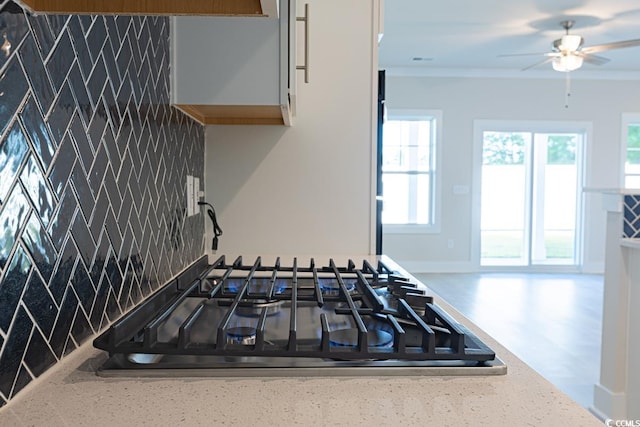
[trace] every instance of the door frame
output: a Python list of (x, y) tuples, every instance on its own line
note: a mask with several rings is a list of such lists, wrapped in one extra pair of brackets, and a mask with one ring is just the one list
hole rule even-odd
[[(541, 272), (578, 272), (582, 270), (584, 250), (584, 225), (585, 199), (582, 195), (584, 189), (588, 155), (590, 149), (593, 130), (592, 122), (576, 121), (539, 121), (517, 120), (473, 120), (473, 171), (472, 194), (471, 261), (476, 270), (483, 271), (518, 271)], [(481, 198), (483, 143), (483, 133), (486, 131), (549, 133), (578, 133), (583, 134), (582, 148), (577, 153), (579, 164), (577, 180), (578, 184), (576, 218), (576, 256), (575, 265), (539, 265), (517, 266), (481, 266)]]

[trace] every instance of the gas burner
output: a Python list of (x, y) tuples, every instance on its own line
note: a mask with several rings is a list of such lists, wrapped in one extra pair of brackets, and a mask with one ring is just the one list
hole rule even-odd
[[(348, 328), (331, 331), (329, 340), (332, 347), (346, 347), (357, 348), (359, 331), (357, 328)], [(390, 333), (382, 330), (374, 329), (369, 329), (367, 332), (367, 343), (368, 347), (385, 348), (390, 348), (393, 344), (393, 335)]]
[(287, 281), (283, 279), (278, 279), (280, 280), (276, 280), (274, 284), (273, 295), (280, 295), (286, 292), (289, 287)]
[(271, 301), (263, 300), (247, 300), (240, 303), (235, 311), (238, 316), (245, 317), (257, 317), (261, 316), (263, 308), (266, 308), (267, 312), (267, 316), (277, 315), (281, 310), (281, 308), (285, 301), (283, 300), (275, 300)]
[(252, 327), (241, 326), (239, 327), (232, 327), (227, 330), (227, 343), (235, 344), (250, 345), (254, 345), (256, 338), (256, 329)]
[[(271, 282), (269, 278), (252, 278), (249, 283), (245, 291), (250, 294), (266, 294), (270, 288)], [(238, 294), (244, 286), (246, 282), (246, 278), (240, 278), (234, 277), (226, 280), (223, 287), (223, 292), (226, 294)], [(276, 286), (274, 292), (280, 291), (280, 288)], [(284, 286), (281, 283), (280, 286)]]
[[(274, 282), (269, 278), (251, 278), (245, 292), (249, 295), (262, 295), (267, 296), (271, 291), (271, 295), (278, 295), (286, 292), (288, 287), (288, 283), (286, 279), (278, 279)], [(243, 288), (246, 282), (246, 278), (238, 277), (232, 277), (224, 280), (224, 283), (222, 287), (222, 295), (237, 295)], [(203, 282), (203, 292), (209, 292), (223, 280), (220, 276), (206, 278)]]
[[(336, 279), (319, 279), (319, 286), (323, 294), (329, 296), (335, 296), (339, 295), (340, 291), (340, 285)], [(351, 282), (343, 281), (345, 285), (347, 292), (351, 294), (356, 292), (357, 288), (355, 282), (356, 281)]]
[(234, 294), (238, 293), (242, 285), (242, 284), (241, 280), (237, 279), (239, 280), (227, 280), (224, 284), (222, 289), (224, 294)]

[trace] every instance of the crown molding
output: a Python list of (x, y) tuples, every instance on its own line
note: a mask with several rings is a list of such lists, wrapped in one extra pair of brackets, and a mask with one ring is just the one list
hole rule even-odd
[[(551, 70), (529, 70), (523, 71), (519, 70), (499, 69), (477, 69), (473, 68), (465, 69), (439, 68), (417, 67), (404, 67), (384, 66), (384, 64), (380, 64), (379, 68), (386, 70), (386, 75), (394, 77), (445, 77), (468, 78), (508, 78), (531, 79), (563, 79), (566, 77), (565, 73), (558, 72)], [(578, 70), (570, 73), (571, 80), (606, 80), (635, 81), (640, 80), (640, 71), (604, 71)]]

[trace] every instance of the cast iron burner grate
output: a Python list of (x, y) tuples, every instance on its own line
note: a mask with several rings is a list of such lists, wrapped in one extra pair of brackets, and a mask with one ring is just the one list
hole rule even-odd
[(140, 367), (161, 367), (156, 361), (166, 359), (164, 366), (187, 368), (267, 366), (284, 367), (294, 365), (319, 367), (324, 365), (337, 366), (427, 366), (431, 361), (441, 366), (492, 366), (496, 354), (471, 332), (433, 302), (423, 285), (412, 283), (379, 260), (375, 266), (365, 259), (359, 268), (350, 259), (346, 266), (337, 266), (332, 258), (327, 265), (317, 267), (313, 258), (307, 266), (299, 266), (296, 257), (290, 267), (281, 265), (279, 257), (273, 265), (263, 265), (260, 256), (251, 264), (244, 264), (241, 256), (228, 265), (223, 255), (210, 266), (203, 257), (182, 274), (115, 323), (94, 341), (94, 346), (108, 352), (112, 359)]

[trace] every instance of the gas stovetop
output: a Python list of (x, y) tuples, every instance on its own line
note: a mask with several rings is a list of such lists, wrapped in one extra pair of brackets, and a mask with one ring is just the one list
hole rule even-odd
[(436, 304), (424, 285), (410, 280), (380, 261), (372, 263), (366, 260), (338, 265), (331, 258), (326, 265), (317, 265), (314, 259), (301, 266), (295, 257), (287, 266), (278, 257), (272, 265), (263, 265), (261, 256), (246, 264), (241, 256), (229, 263), (223, 255), (210, 266), (204, 257), (114, 324), (94, 341), (94, 346), (107, 351), (111, 357), (99, 371), (99, 375), (201, 376), (346, 375), (481, 375), (506, 373), (506, 367), (480, 339)]

